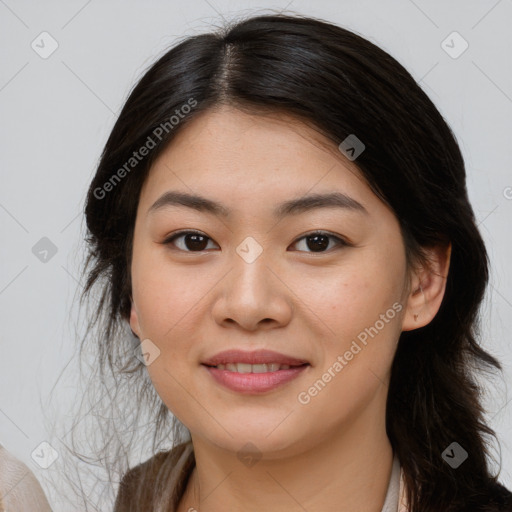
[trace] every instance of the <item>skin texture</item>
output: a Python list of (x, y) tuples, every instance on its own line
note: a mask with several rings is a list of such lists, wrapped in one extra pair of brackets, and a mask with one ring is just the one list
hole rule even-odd
[[(197, 464), (178, 510), (187, 511), (191, 506), (200, 512), (232, 510), (261, 511), (381, 511), (391, 472), (393, 454), (385, 430), (385, 409), (390, 369), (400, 332), (420, 327), (432, 321), (442, 301), (449, 264), (449, 249), (431, 248), (429, 268), (407, 269), (403, 241), (397, 219), (360, 176), (356, 166), (319, 133), (288, 116), (250, 115), (228, 106), (202, 113), (182, 129), (153, 165), (140, 195), (133, 242), (131, 327), (141, 340), (150, 339), (161, 353), (147, 368), (153, 384), (165, 404), (191, 432)], [(230, 347), (246, 350), (265, 348), (306, 360), (312, 365), (296, 379), (262, 395), (241, 395), (216, 383), (200, 362)], [(308, 194), (341, 191), (364, 205), (368, 214), (332, 207), (308, 211), (276, 221), (271, 210), (281, 202)], [(403, 307), (367, 343), (306, 405), (298, 402), (298, 394), (308, 390), (366, 328), (374, 325), (396, 302)], [(181, 206), (169, 206), (148, 214), (149, 207), (167, 190), (200, 194), (233, 210), (227, 219)], [(208, 237), (205, 251), (193, 252), (183, 236), (168, 245), (162, 244), (175, 230), (196, 229)], [(304, 235), (322, 229), (351, 243), (340, 247), (333, 238), (324, 252), (314, 252)], [(235, 250), (248, 235), (263, 248), (259, 258), (248, 264)], [(255, 445), (261, 458), (253, 466), (244, 465), (237, 456), (247, 442)]]

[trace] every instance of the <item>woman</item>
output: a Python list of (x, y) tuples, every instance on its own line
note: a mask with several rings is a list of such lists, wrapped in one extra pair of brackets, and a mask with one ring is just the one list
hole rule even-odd
[[(153, 456), (124, 474), (116, 500), (115, 511), (311, 510), (420, 512), (512, 510), (512, 494), (490, 473), (488, 439), (494, 432), (484, 422), (475, 370), (500, 367), (500, 363), (477, 343), (477, 315), (488, 281), (488, 257), (466, 194), (464, 161), (452, 132), (430, 100), (396, 59), (350, 31), (316, 19), (277, 15), (251, 17), (221, 32), (190, 37), (171, 49), (147, 71), (130, 95), (110, 135), (89, 191), (85, 211), (91, 249), (86, 294), (98, 283), (103, 289), (95, 321), (105, 318), (99, 365), (117, 375), (140, 377), (128, 387), (134, 398), (127, 406), (150, 411), (144, 432), (153, 436)], [(155, 449), (168, 436), (170, 410), (174, 447), (170, 450)], [(122, 328), (129, 326), (138, 340), (136, 358)]]

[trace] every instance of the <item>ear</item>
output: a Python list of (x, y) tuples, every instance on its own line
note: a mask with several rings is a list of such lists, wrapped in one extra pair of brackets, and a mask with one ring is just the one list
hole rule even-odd
[(403, 317), (402, 326), (402, 331), (407, 331), (416, 329), (424, 326), (431, 322), (440, 308), (445, 291), (447, 278), (450, 264), (451, 250), (451, 242), (447, 245), (441, 245), (430, 248), (424, 248), (427, 254), (428, 260), (428, 265), (417, 268), (411, 272), (409, 294), (407, 298), (406, 312)]
[(140, 333), (140, 326), (138, 316), (138, 314), (133, 300), (130, 296), (131, 300), (131, 306), (129, 323), (133, 334), (140, 339), (141, 338)]

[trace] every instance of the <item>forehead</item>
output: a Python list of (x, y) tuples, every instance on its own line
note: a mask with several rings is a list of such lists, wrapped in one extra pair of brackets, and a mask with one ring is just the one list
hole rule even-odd
[(199, 192), (203, 195), (215, 195), (244, 197), (249, 200), (263, 196), (267, 199), (279, 195), (291, 196), (305, 193), (310, 190), (317, 193), (336, 190), (354, 194), (372, 194), (356, 165), (341, 154), (336, 145), (313, 128), (286, 114), (270, 115), (251, 114), (229, 107), (223, 108), (202, 112), (179, 130), (174, 138), (155, 161), (144, 184), (141, 201), (147, 198), (153, 199), (162, 190), (171, 188)]

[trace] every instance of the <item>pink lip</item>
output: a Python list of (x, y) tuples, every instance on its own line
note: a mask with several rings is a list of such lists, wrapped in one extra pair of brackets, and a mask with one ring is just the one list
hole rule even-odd
[(218, 353), (212, 357), (202, 362), (202, 364), (209, 366), (216, 366), (220, 364), (236, 363), (257, 364), (264, 364), (277, 363), (282, 365), (299, 366), (309, 363), (308, 361), (299, 359), (276, 352), (262, 349), (250, 352), (234, 349)]
[(241, 373), (218, 369), (214, 367), (203, 365), (210, 374), (217, 382), (234, 391), (245, 394), (258, 394), (267, 392), (294, 379), (309, 367), (309, 363), (305, 365), (285, 370), (279, 370), (274, 372), (256, 373)]

